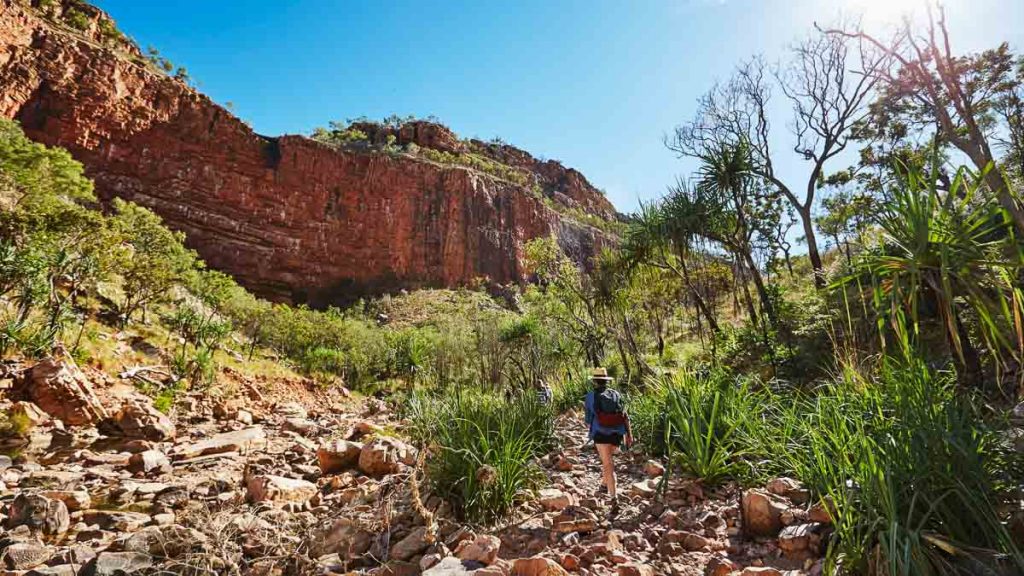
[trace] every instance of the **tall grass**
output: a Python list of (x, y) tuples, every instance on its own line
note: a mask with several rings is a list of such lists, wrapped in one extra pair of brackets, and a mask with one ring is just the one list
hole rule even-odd
[(1024, 555), (1005, 529), (998, 512), (1004, 503), (1005, 488), (1021, 485), (1024, 468), (1008, 457), (1008, 449), (1000, 441), (1001, 427), (985, 418), (978, 402), (957, 388), (955, 374), (929, 367), (917, 354), (884, 357), (874, 366), (846, 367), (816, 390), (780, 389), (736, 379), (720, 371), (698, 376), (690, 372), (651, 382), (642, 394), (633, 394), (629, 407), (635, 434), (650, 452), (668, 457), (674, 468), (712, 483), (732, 478), (759, 482), (781, 474), (802, 480), (821, 501), (831, 501), (835, 528), (826, 557), (830, 572), (894, 576), (985, 573), (981, 566), (1004, 566), (1003, 574), (1023, 573)]
[(669, 379), (665, 378), (650, 378), (642, 390), (635, 390), (627, 396), (627, 411), (629, 415), (634, 438), (642, 449), (654, 456), (665, 456), (667, 452), (665, 433), (666, 426), (665, 409)]
[(515, 505), (528, 499), (533, 491), (542, 485), (545, 476), (535, 460), (554, 446), (555, 439), (552, 408), (540, 403), (532, 392), (508, 399), (473, 390), (460, 390), (451, 396), (440, 398), (417, 394), (412, 398), (410, 412), (415, 439), (435, 452), (427, 464), (427, 475), (433, 490), (453, 502), (467, 520), (485, 523), (493, 522), (510, 512)]
[(671, 376), (651, 380), (643, 393), (636, 396), (629, 407), (634, 433), (646, 447), (656, 454), (667, 456), (671, 465), (708, 483), (715, 483), (740, 472), (741, 456), (746, 450), (739, 441), (738, 432), (748, 417), (756, 408), (756, 395), (744, 381), (729, 377), (725, 372), (715, 371), (700, 375), (687, 371)]
[(987, 428), (970, 399), (956, 394), (953, 375), (932, 370), (914, 355), (902, 359), (886, 358), (873, 376), (849, 368), (815, 394), (804, 397), (765, 396), (770, 418), (748, 421), (739, 434), (751, 452), (776, 461), (775, 472), (793, 475), (807, 484), (820, 497), (833, 501), (835, 531), (827, 556), (830, 569), (869, 574), (899, 575), (976, 574), (978, 563), (991, 565), (997, 557), (1024, 570), (1024, 557), (1011, 540), (996, 511), (999, 498), (993, 466), (999, 461), (994, 431)]
[(584, 374), (577, 376), (568, 378), (554, 386), (552, 392), (552, 407), (556, 414), (561, 414), (566, 412), (575, 408), (582, 408), (586, 394), (592, 389), (592, 384), (589, 378)]

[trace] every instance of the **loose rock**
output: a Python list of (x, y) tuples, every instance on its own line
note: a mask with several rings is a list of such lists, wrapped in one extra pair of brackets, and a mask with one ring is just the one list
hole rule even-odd
[(359, 461), (361, 452), (364, 448), (361, 443), (343, 440), (337, 440), (318, 447), (317, 458), (320, 469), (323, 474), (337, 474), (356, 467)]
[(70, 525), (70, 518), (68, 509), (62, 501), (45, 497), (39, 494), (30, 494), (20, 493), (9, 506), (7, 524), (10, 529), (20, 526), (26, 526), (33, 531), (38, 531), (46, 535), (58, 535), (67, 532)]
[(765, 491), (754, 489), (744, 492), (741, 501), (744, 529), (748, 534), (756, 536), (776, 536), (783, 527), (781, 516), (786, 509), (785, 504), (776, 501)]
[(399, 472), (402, 466), (413, 463), (415, 456), (415, 449), (393, 438), (379, 437), (365, 445), (361, 451), (358, 462), (359, 469), (370, 476), (378, 477)]
[(53, 554), (52, 549), (37, 541), (29, 541), (25, 542), (17, 542), (6, 547), (0, 556), (3, 560), (6, 567), (11, 570), (25, 570), (33, 568), (42, 564), (48, 560)]
[(568, 494), (557, 488), (546, 488), (539, 491), (539, 501), (542, 507), (549, 511), (560, 511), (572, 505), (576, 504), (575, 499), (572, 494)]
[(467, 540), (461, 542), (457, 549), (455, 554), (460, 560), (473, 561), (479, 562), (486, 565), (490, 565), (494, 563), (496, 559), (502, 542), (497, 537), (489, 535), (479, 535), (471, 541)]
[(176, 446), (172, 453), (175, 460), (183, 460), (195, 458), (206, 455), (219, 454), (233, 452), (244, 454), (256, 449), (265, 447), (267, 443), (267, 436), (261, 427), (256, 426), (237, 431), (233, 431), (219, 434), (207, 439), (190, 444)]
[(37, 405), (45, 412), (69, 425), (79, 426), (96, 424), (107, 417), (106, 411), (93, 392), (90, 383), (70, 358), (49, 357), (41, 361), (26, 372), (20, 386), (16, 392)]
[(41, 492), (40, 495), (50, 499), (59, 500), (64, 503), (70, 513), (81, 510), (88, 509), (91, 505), (91, 499), (89, 493), (84, 490), (50, 490)]
[(397, 560), (406, 561), (425, 550), (429, 544), (425, 541), (426, 531), (424, 527), (418, 527), (411, 532), (404, 538), (392, 546), (389, 552), (389, 557)]
[(568, 574), (558, 563), (551, 559), (539, 556), (528, 558), (521, 558), (513, 561), (511, 571), (511, 576), (560, 576)]
[(167, 416), (155, 409), (148, 400), (130, 399), (123, 404), (120, 408), (102, 427), (106, 432), (116, 435), (120, 435), (128, 438), (143, 439), (159, 442), (173, 439), (176, 433), (175, 426)]
[(249, 478), (246, 484), (248, 500), (253, 503), (264, 502), (306, 502), (318, 492), (315, 485), (307, 481), (272, 475), (257, 475)]
[(128, 469), (135, 473), (147, 475), (152, 475), (170, 473), (172, 470), (172, 465), (168, 458), (161, 452), (157, 450), (149, 450), (134, 454), (129, 458), (128, 465)]
[(627, 563), (618, 566), (617, 570), (618, 576), (654, 576), (655, 574), (654, 568), (646, 564), (634, 563)]
[(122, 576), (140, 572), (152, 566), (153, 562), (151, 557), (147, 554), (135, 552), (102, 552), (93, 560), (82, 569), (81, 576)]

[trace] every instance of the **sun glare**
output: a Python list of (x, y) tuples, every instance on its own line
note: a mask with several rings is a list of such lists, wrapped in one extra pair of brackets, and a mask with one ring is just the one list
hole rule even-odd
[(847, 13), (858, 16), (863, 16), (865, 23), (870, 24), (897, 24), (906, 16), (912, 17), (924, 11), (927, 0), (842, 0), (843, 8)]

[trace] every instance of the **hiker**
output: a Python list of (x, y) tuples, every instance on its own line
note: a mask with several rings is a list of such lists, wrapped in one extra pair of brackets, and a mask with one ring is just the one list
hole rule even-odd
[(535, 386), (538, 402), (542, 405), (550, 405), (553, 398), (553, 393), (551, 388), (543, 378), (537, 378), (535, 382)]
[(632, 445), (633, 440), (630, 422), (625, 410), (623, 396), (617, 391), (608, 387), (611, 380), (605, 368), (595, 368), (592, 373), (593, 389), (585, 396), (585, 418), (589, 428), (589, 437), (594, 441), (602, 466), (602, 492), (607, 491), (611, 501), (611, 514), (618, 513), (618, 507), (613, 456), (624, 441), (627, 448)]

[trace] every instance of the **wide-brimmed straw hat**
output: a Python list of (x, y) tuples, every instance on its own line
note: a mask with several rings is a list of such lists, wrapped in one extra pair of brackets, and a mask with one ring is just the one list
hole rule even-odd
[(607, 369), (603, 367), (592, 368), (591, 380), (595, 381), (608, 382), (614, 380), (608, 374)]

